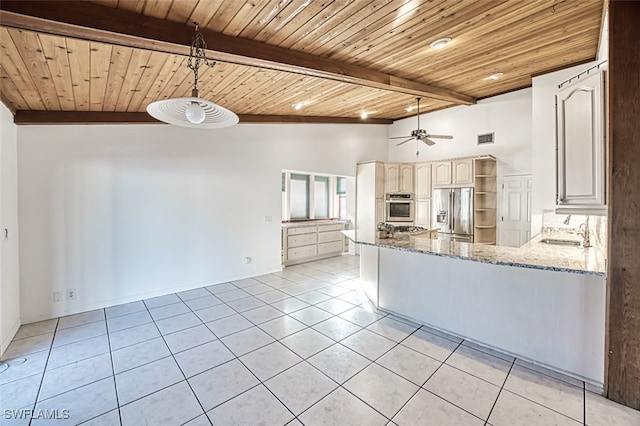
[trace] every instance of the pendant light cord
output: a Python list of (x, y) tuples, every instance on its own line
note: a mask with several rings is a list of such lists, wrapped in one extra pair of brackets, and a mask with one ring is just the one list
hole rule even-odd
[(192, 96), (194, 97), (198, 97), (198, 78), (200, 66), (204, 64), (212, 68), (216, 65), (216, 61), (210, 60), (206, 57), (205, 49), (207, 48), (207, 45), (202, 34), (199, 30), (198, 22), (194, 22), (195, 26), (195, 33), (193, 37), (190, 49), (190, 53), (187, 65), (194, 73), (194, 82)]

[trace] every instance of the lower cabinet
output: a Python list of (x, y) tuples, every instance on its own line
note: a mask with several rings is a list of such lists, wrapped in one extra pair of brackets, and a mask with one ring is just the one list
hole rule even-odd
[(318, 259), (340, 255), (344, 249), (344, 238), (341, 231), (345, 228), (343, 223), (337, 224), (325, 224), (309, 226), (291, 227), (282, 228), (283, 257), (283, 264), (288, 265), (310, 261)]

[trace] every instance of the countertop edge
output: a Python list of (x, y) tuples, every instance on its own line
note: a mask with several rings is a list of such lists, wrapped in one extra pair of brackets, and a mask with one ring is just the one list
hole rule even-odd
[(580, 269), (565, 268), (561, 267), (540, 265), (494, 260), (481, 259), (472, 257), (455, 255), (424, 250), (393, 246), (380, 243), (375, 243), (360, 241), (356, 240), (353, 234), (353, 230), (341, 231), (349, 240), (357, 244), (372, 246), (383, 248), (416, 253), (426, 254), (455, 259), (467, 260), (482, 263), (492, 264), (502, 266), (507, 266), (543, 270), (591, 275), (606, 277), (606, 273), (598, 271), (591, 271)]
[(318, 220), (309, 220), (301, 221), (285, 222), (281, 222), (281, 228), (289, 228), (311, 226), (323, 225), (340, 224), (345, 224), (350, 222), (344, 219), (320, 219)]

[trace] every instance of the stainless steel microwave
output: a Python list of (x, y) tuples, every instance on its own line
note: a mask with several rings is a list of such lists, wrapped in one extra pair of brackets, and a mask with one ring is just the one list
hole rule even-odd
[(386, 211), (385, 220), (388, 222), (414, 222), (414, 211), (415, 209), (413, 195), (405, 193), (388, 193), (386, 196)]

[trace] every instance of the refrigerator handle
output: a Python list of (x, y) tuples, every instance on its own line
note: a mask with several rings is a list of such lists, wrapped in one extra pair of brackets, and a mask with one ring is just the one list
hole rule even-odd
[(455, 203), (455, 192), (454, 190), (450, 190), (450, 204), (449, 208), (450, 216), (450, 229), (453, 234), (455, 231), (455, 213), (454, 209)]

